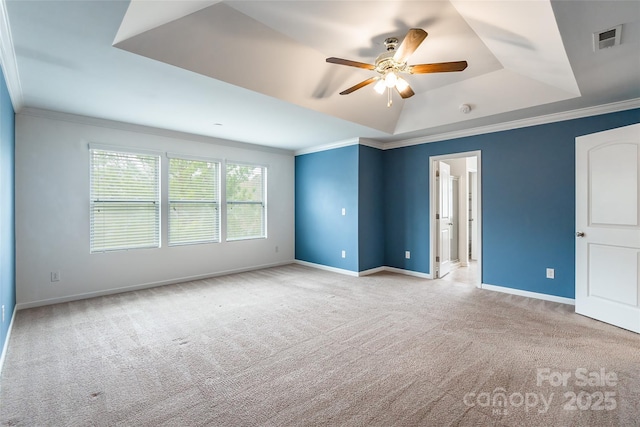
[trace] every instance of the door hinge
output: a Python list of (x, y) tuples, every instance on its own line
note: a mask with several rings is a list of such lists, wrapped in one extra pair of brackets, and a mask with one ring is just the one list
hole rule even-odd
[(436, 219), (440, 219), (440, 216), (437, 212), (436, 215)]
[(440, 176), (440, 173), (438, 169), (436, 172), (436, 176), (435, 174), (436, 178)]
[(440, 262), (440, 257), (438, 256), (436, 256), (436, 262)]

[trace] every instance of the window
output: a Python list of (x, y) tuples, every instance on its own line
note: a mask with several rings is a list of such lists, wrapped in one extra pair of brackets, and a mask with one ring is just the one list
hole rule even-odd
[(169, 158), (169, 245), (178, 245), (215, 242), (219, 241), (220, 218), (219, 207), (219, 163), (205, 160), (192, 160), (180, 158)]
[(226, 193), (227, 215), (227, 240), (236, 240), (266, 237), (266, 168), (261, 166), (237, 164), (228, 163), (226, 167)]
[(156, 155), (150, 155), (90, 149), (90, 252), (97, 252), (141, 248), (158, 248), (160, 244), (160, 215), (159, 182), (160, 158)]

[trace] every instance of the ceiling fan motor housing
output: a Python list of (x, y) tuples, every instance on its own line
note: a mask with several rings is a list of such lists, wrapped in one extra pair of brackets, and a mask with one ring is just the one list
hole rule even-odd
[(403, 72), (406, 67), (406, 63), (400, 63), (396, 62), (393, 58), (395, 52), (392, 50), (379, 55), (375, 61), (375, 70), (381, 74), (385, 74), (391, 71), (399, 72)]
[(406, 67), (406, 63), (399, 63), (394, 60), (394, 57), (398, 43), (399, 43), (398, 39), (394, 37), (386, 38), (384, 42), (387, 50), (378, 56), (375, 61), (375, 70), (380, 74), (384, 75), (390, 72), (394, 72), (398, 73), (404, 71)]

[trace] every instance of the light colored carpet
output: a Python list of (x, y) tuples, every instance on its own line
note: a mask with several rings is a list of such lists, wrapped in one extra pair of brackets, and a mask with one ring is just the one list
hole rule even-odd
[[(357, 426), (536, 425), (638, 425), (640, 418), (640, 336), (575, 314), (570, 306), (496, 293), (445, 280), (433, 281), (387, 273), (358, 278), (293, 265), (21, 311), (17, 313), (0, 387), (1, 425), (102, 426), (166, 425), (269, 426), (334, 425)], [(579, 378), (582, 370), (593, 377), (604, 370), (609, 382), (581, 385)], [(568, 372), (566, 384), (537, 383), (539, 368), (553, 380)]]

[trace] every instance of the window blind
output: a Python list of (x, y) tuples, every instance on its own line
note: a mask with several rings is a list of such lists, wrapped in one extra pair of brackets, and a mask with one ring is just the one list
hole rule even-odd
[(146, 155), (94, 149), (90, 149), (90, 252), (97, 252), (142, 248), (156, 248), (160, 246), (160, 215), (159, 182), (160, 158), (156, 155)]
[(219, 198), (220, 165), (216, 162), (191, 160), (174, 157), (169, 159), (169, 245), (178, 245), (202, 243), (219, 242), (220, 227)]
[(226, 170), (227, 240), (236, 240), (266, 237), (266, 168), (261, 166), (227, 163)]

